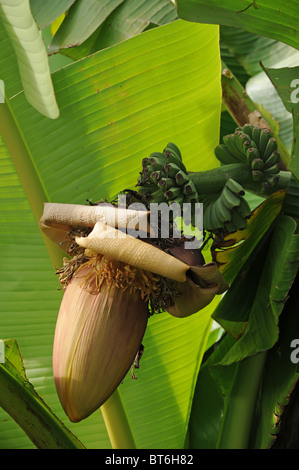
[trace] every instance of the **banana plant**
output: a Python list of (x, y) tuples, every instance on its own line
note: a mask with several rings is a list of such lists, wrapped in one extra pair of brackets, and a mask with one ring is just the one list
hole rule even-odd
[[(6, 359), (0, 366), (1, 407), (20, 425), (4, 417), (1, 447), (96, 448), (226, 448), (247, 447), (264, 448), (273, 445), (273, 435), (284, 426), (287, 398), (296, 381), (296, 365), (289, 358), (289, 345), (298, 332), (291, 326), (295, 318), (298, 257), (297, 204), (298, 190), (294, 160), (277, 132), (276, 121), (247, 97), (239, 81), (220, 63), (218, 26), (176, 20), (181, 13), (193, 21), (193, 5), (155, 2), (148, 11), (144, 1), (107, 1), (102, 10), (97, 2), (76, 2), (44, 3), (42, 11), (33, 0), (30, 7), (40, 28), (52, 23), (48, 54), (62, 53), (73, 61), (46, 78), (52, 101), (55, 97), (56, 112), (48, 116), (30, 101), (30, 74), (11, 59), (16, 31), (11, 27), (1, 33), (7, 47), (1, 51), (7, 100), (0, 104), (3, 172), (3, 208), (4, 214), (2, 248), (4, 293), (1, 338), (16, 338), (23, 356), (26, 374), (15, 342), (4, 340)], [(170, 240), (148, 244), (140, 240), (116, 235), (137, 216), (126, 208), (117, 208), (115, 197), (121, 192), (149, 209), (152, 202), (170, 204), (203, 203), (204, 243), (191, 258)], [(226, 135), (220, 124), (222, 99), (234, 122)], [(27, 46), (21, 37), (16, 52), (20, 64)], [(9, 21), (8, 1), (2, 3), (2, 19)], [(35, 41), (45, 58), (45, 48), (38, 34)], [(11, 388), (22, 399), (12, 406)], [(276, 384), (271, 371), (280, 370), (282, 379)], [(118, 225), (112, 231), (109, 220), (117, 215)], [(134, 31), (137, 4), (140, 29)], [(188, 226), (194, 225), (196, 214), (192, 213)], [(147, 221), (147, 211), (137, 215)], [(21, 415), (23, 403), (29, 415)], [(289, 32), (289, 44), (293, 44), (293, 35)], [(274, 445), (281, 443), (279, 432)], [(203, 22), (220, 23), (211, 18)]]

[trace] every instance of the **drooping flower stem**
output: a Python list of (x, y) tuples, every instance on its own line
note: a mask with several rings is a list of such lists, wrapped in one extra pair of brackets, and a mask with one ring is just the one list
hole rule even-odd
[(101, 410), (108, 434), (110, 439), (111, 445), (113, 449), (135, 449), (136, 447), (134, 439), (122, 401), (119, 393), (117, 388), (107, 401), (102, 405)]
[(228, 178), (232, 178), (244, 187), (244, 189), (248, 190), (259, 195), (268, 196), (273, 192), (287, 187), (291, 177), (291, 173), (282, 171), (280, 173), (280, 178), (276, 186), (270, 189), (266, 192), (261, 192), (261, 185), (257, 182), (252, 181), (251, 170), (250, 166), (242, 163), (235, 163), (222, 166), (209, 170), (200, 172), (188, 173), (188, 177), (194, 184), (196, 189), (199, 194), (214, 194), (222, 190)]
[(236, 164), (231, 164), (205, 171), (193, 172), (195, 173), (189, 172), (188, 175), (189, 179), (193, 182), (199, 194), (213, 194), (218, 192), (222, 190), (228, 178), (232, 178), (243, 186), (248, 182), (252, 180), (251, 175), (250, 167), (242, 163), (234, 163)]
[(219, 434), (217, 445), (217, 449), (245, 449), (249, 448), (249, 442), (252, 426), (253, 416), (256, 405), (256, 401), (264, 368), (267, 352), (262, 352), (250, 357), (248, 357), (238, 363), (231, 392), (227, 402)]

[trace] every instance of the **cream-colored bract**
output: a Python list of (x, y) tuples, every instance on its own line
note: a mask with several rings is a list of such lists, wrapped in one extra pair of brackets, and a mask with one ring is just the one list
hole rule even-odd
[(102, 254), (110, 258), (127, 263), (138, 268), (181, 282), (186, 281), (186, 272), (190, 269), (188, 265), (168, 254), (158, 248), (139, 239), (133, 237), (107, 225), (97, 222), (92, 231), (87, 237), (76, 237), (77, 244), (94, 252)]

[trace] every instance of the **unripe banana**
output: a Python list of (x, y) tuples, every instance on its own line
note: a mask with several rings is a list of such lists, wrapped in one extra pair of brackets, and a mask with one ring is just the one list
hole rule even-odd
[(269, 140), (272, 136), (272, 134), (269, 129), (265, 128), (266, 129), (262, 129), (260, 135), (259, 145), (258, 147), (261, 155), (263, 155), (265, 151), (267, 144)]
[(250, 139), (252, 139), (252, 135), (253, 125), (252, 125), (248, 123), (246, 123), (242, 128), (242, 132), (250, 137)]
[(205, 230), (211, 231), (212, 230), (211, 213), (211, 204), (204, 204), (203, 222), (203, 226)]
[(269, 139), (264, 152), (263, 155), (263, 159), (266, 160), (267, 160), (270, 155), (276, 150), (277, 150), (277, 143), (274, 137), (270, 137), (270, 139)]
[(184, 202), (187, 203), (194, 203), (198, 202), (198, 196), (197, 192), (193, 192), (195, 193), (189, 193), (191, 194), (184, 195)]
[(215, 216), (215, 228), (217, 229), (221, 229), (224, 225), (224, 223), (228, 221), (227, 219), (226, 221), (223, 213), (221, 210), (221, 201), (219, 198), (215, 200), (213, 204), (214, 204), (214, 208), (213, 208)]
[(279, 175), (275, 175), (271, 176), (270, 175), (266, 175), (266, 179), (265, 177), (267, 183), (270, 184), (271, 187), (275, 186), (278, 183), (279, 179)]
[(236, 181), (232, 178), (229, 178), (226, 182), (225, 186), (229, 189), (234, 193), (242, 196), (246, 193), (245, 192), (242, 186)]
[(160, 169), (164, 167), (166, 163), (166, 158), (164, 154), (163, 153), (155, 152), (150, 155), (150, 163), (154, 170), (155, 169)]
[(182, 157), (181, 153), (179, 149), (174, 143), (170, 142), (169, 142), (166, 147), (167, 148), (171, 150), (175, 153), (178, 158), (178, 159), (182, 161)]
[(177, 198), (181, 193), (181, 189), (178, 187), (173, 187), (168, 190), (167, 190), (165, 194), (166, 194), (166, 198), (171, 200), (172, 199)]
[(144, 159), (143, 157), (142, 164), (143, 169), (145, 167), (150, 163), (148, 158), (146, 156)]
[(216, 201), (212, 201), (210, 205), (211, 217), (211, 230), (216, 231), (217, 231), (223, 226), (218, 218), (218, 215), (217, 210)]
[(232, 214), (232, 220), (238, 230), (242, 230), (242, 229), (246, 228), (247, 224), (247, 222), (245, 218), (238, 212), (240, 211), (234, 210)]
[(265, 168), (269, 168), (274, 165), (279, 163), (280, 161), (280, 154), (278, 150), (274, 150), (270, 156), (265, 160)]
[(142, 195), (150, 194), (156, 190), (157, 190), (157, 186), (155, 185), (146, 183), (145, 185), (141, 186), (138, 187), (138, 192), (141, 196)]
[(221, 163), (226, 164), (230, 164), (238, 162), (238, 159), (231, 153), (229, 151), (225, 145), (221, 144), (217, 146), (214, 151), (216, 157)]
[(264, 162), (263, 160), (259, 158), (255, 158), (252, 162), (251, 166), (253, 170), (262, 170), (264, 167)]
[(226, 146), (231, 153), (239, 160), (243, 161), (244, 159), (244, 154), (241, 152), (236, 144), (235, 140), (235, 136), (234, 134), (230, 134), (228, 135), (223, 137), (223, 141)]
[(252, 173), (253, 181), (261, 181), (264, 177), (264, 175), (262, 171), (258, 170), (254, 170)]
[(270, 174), (278, 174), (280, 171), (279, 164), (276, 164), (272, 166), (267, 168), (264, 168), (263, 171), (265, 175)]
[(183, 193), (187, 195), (192, 193), (196, 193), (197, 192), (194, 184), (193, 181), (190, 181), (184, 185), (183, 188)]
[(160, 171), (154, 171), (150, 174), (150, 178), (152, 182), (156, 182), (158, 185), (158, 180), (162, 177), (163, 173)]
[(145, 177), (145, 178), (149, 178), (152, 172), (155, 171), (151, 165), (147, 165), (145, 168), (144, 166), (143, 173)]
[(261, 128), (257, 126), (254, 126), (252, 130), (252, 139), (255, 143), (257, 147), (259, 146), (261, 130)]
[(168, 163), (165, 168), (167, 176), (173, 177), (182, 169), (179, 166), (173, 163)]
[(233, 221), (226, 223), (225, 226), (226, 231), (230, 233), (233, 233), (237, 231), (237, 228)]
[(231, 210), (234, 208), (239, 206), (241, 201), (240, 197), (239, 197), (234, 193), (226, 186), (224, 186), (222, 192), (220, 196), (222, 199), (223, 203), (227, 208)]
[(171, 200), (171, 204), (169, 205), (176, 203), (180, 205), (181, 207), (184, 201), (184, 197), (181, 193), (179, 196), (174, 198), (174, 199)]
[(256, 158), (260, 158), (260, 155), (258, 149), (255, 147), (249, 147), (246, 151), (247, 160), (249, 165), (251, 165), (253, 160)]
[(167, 147), (164, 150), (164, 155), (165, 153), (167, 163), (173, 163), (177, 165), (185, 172), (187, 172), (186, 168), (182, 162), (182, 161), (173, 150)]
[(160, 203), (164, 201), (165, 201), (165, 190), (162, 188), (161, 188), (156, 191), (151, 193), (152, 202)]
[(176, 185), (176, 181), (174, 179), (170, 178), (164, 178), (164, 177), (160, 179), (158, 183), (159, 186), (164, 188), (170, 188)]
[(221, 196), (217, 199), (216, 203), (217, 203), (219, 215), (219, 219), (222, 225), (232, 220), (232, 213), (225, 204), (224, 204), (222, 199)]
[(239, 149), (243, 157), (242, 161), (246, 162), (247, 158), (246, 157), (246, 150), (249, 146), (249, 140), (247, 135), (241, 132), (235, 132), (235, 136), (234, 140), (236, 145)]
[(189, 180), (188, 176), (181, 170), (180, 171), (176, 173), (175, 178), (176, 184), (180, 186), (181, 186), (188, 182)]
[(243, 198), (241, 199), (241, 203), (238, 209), (239, 213), (246, 219), (250, 217), (251, 213), (251, 210), (249, 205), (247, 201)]

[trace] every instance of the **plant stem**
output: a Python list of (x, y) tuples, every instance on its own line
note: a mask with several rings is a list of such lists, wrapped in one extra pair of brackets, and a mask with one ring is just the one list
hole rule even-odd
[(199, 194), (214, 194), (222, 190), (228, 178), (233, 178), (243, 186), (247, 181), (252, 181), (252, 176), (250, 166), (242, 163), (236, 163), (215, 168), (210, 170), (192, 173), (188, 173), (188, 177), (194, 184)]
[(101, 410), (103, 418), (105, 423), (112, 447), (114, 449), (136, 449), (135, 443), (128, 420), (127, 416), (125, 412), (119, 392), (115, 390), (108, 400), (102, 405)]
[(286, 148), (278, 136), (272, 121), (268, 118), (262, 115), (262, 111), (257, 109), (257, 105), (253, 102), (232, 72), (228, 69), (224, 63), (222, 63), (222, 74), (221, 78), (222, 90), (222, 97), (228, 111), (237, 124), (242, 127), (244, 124), (249, 123), (256, 126), (270, 129), (277, 142), (278, 147), (281, 157), (281, 169), (286, 170), (290, 162), (291, 158)]
[(238, 363), (233, 385), (225, 410), (224, 415), (220, 429), (217, 445), (217, 449), (247, 449), (249, 445), (251, 431), (253, 418), (258, 392), (260, 385), (267, 353), (262, 352), (250, 357), (249, 357)]
[[(38, 170), (34, 162), (29, 148), (22, 132), (16, 120), (12, 109), (8, 99), (6, 102), (0, 104), (0, 131), (7, 147), (30, 205), (35, 218), (38, 224), (42, 214), (44, 202), (48, 202), (49, 198), (46, 190), (39, 175)], [(63, 256), (62, 250), (46, 237), (42, 234), (46, 247), (50, 255), (53, 264), (57, 266), (61, 264)]]
[(286, 189), (292, 176), (291, 172), (281, 171), (279, 180), (277, 184), (268, 190), (263, 190), (260, 182), (254, 182), (252, 179), (252, 171), (249, 165), (241, 163), (235, 163), (222, 166), (209, 170), (201, 172), (188, 172), (188, 177), (194, 184), (198, 193), (201, 194), (214, 194), (222, 190), (228, 178), (232, 178), (240, 184), (246, 189), (254, 193), (263, 197), (267, 197), (274, 192), (282, 189)]

